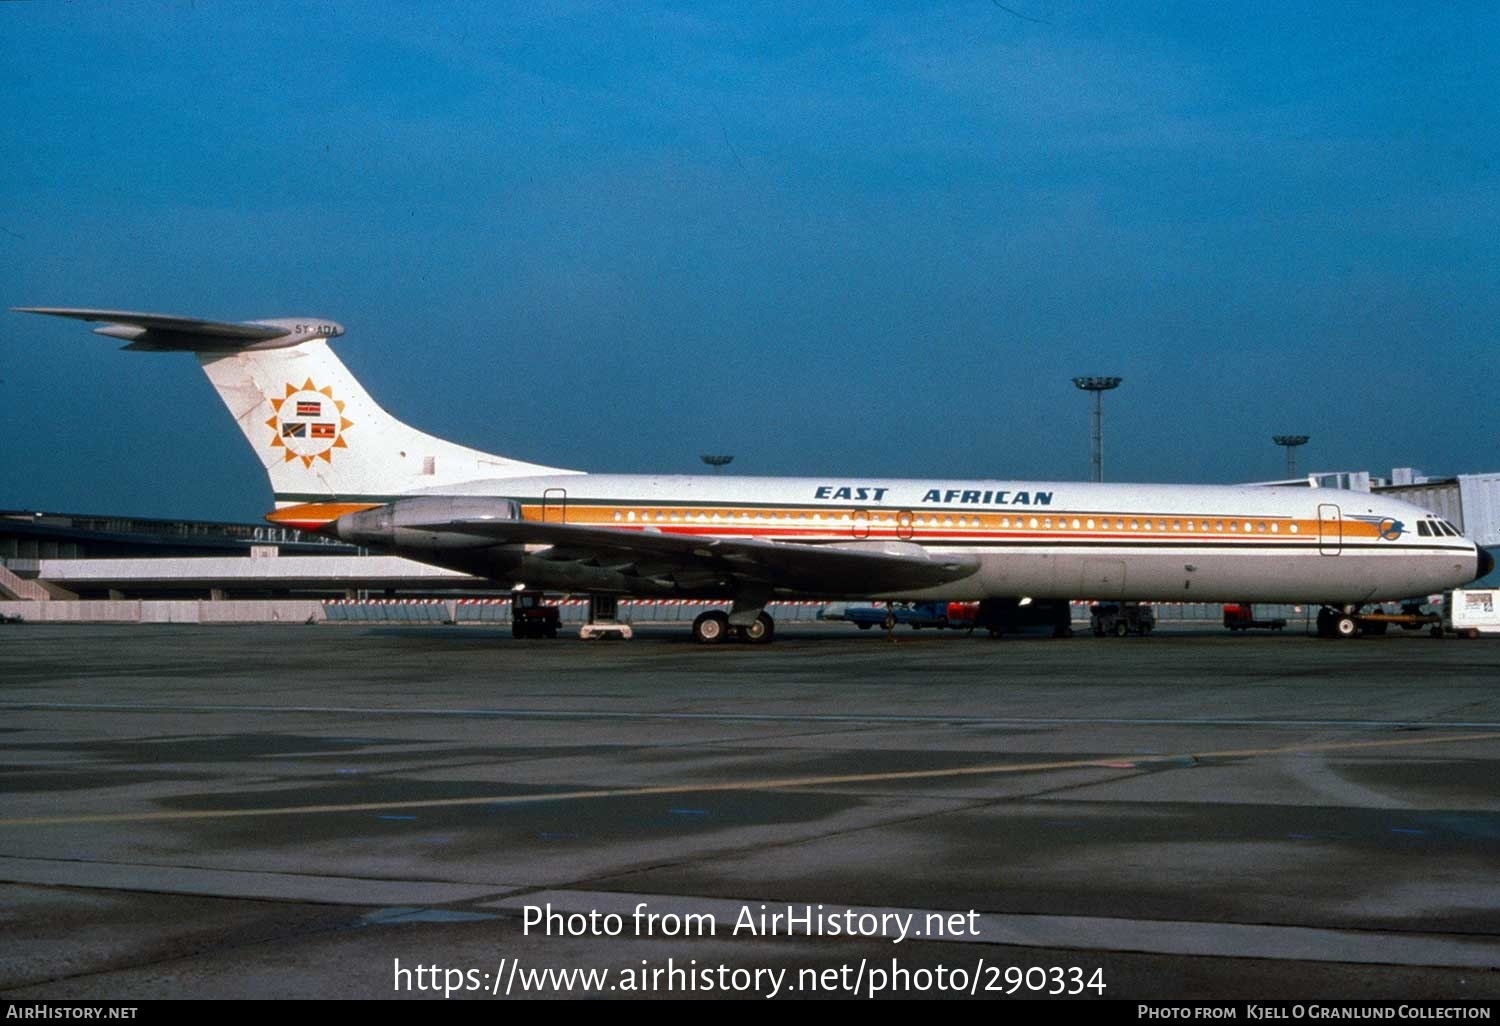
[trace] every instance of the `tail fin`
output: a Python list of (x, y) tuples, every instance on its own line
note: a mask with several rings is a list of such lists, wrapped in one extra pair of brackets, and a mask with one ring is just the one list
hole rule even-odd
[(126, 350), (192, 351), (267, 471), (278, 508), (307, 502), (380, 503), (394, 496), (477, 480), (577, 472), (526, 463), (464, 447), (423, 433), (394, 418), (376, 403), (329, 348), (328, 340), (343, 335), (343, 327), (327, 320), (289, 319), (226, 323), (133, 312), (63, 308), (13, 308), (22, 311), (106, 323), (96, 333), (129, 341)]

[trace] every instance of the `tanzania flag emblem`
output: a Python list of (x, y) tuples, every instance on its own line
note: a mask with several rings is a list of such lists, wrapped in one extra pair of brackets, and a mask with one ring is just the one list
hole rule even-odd
[(318, 387), (310, 377), (300, 386), (286, 383), (284, 396), (266, 396), (274, 415), (264, 422), (272, 431), (270, 446), (282, 450), (285, 462), (300, 460), (306, 468), (311, 468), (315, 459), (332, 462), (334, 450), (348, 447), (346, 435), (354, 423), (343, 415), (346, 403), (335, 398), (331, 386)]

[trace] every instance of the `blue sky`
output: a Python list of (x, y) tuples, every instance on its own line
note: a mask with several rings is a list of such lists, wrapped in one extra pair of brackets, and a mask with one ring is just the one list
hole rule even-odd
[[(1110, 480), (1224, 482), (1279, 477), (1284, 462), (1271, 434), (1310, 433), (1304, 467), (1453, 473), (1500, 469), (1494, 430), (1500, 313), (1500, 8), (1492, 4), (1087, 4), (1045, 0), (894, 4), (231, 4), (0, 4), (0, 305), (93, 305), (227, 319), (319, 315), (345, 324), (340, 355), (392, 412), (436, 434), (534, 462), (604, 471), (697, 471), (701, 452), (734, 452), (738, 473), (1086, 479), (1088, 404), (1068, 379), (1084, 373), (1126, 378), (1105, 403)], [(78, 324), (0, 313), (0, 506), (254, 520), (271, 505), (259, 465), (189, 357), (122, 353)]]

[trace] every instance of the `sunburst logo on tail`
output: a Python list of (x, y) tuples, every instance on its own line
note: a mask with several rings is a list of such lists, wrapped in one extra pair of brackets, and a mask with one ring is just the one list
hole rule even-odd
[(310, 468), (314, 459), (332, 462), (332, 449), (348, 447), (343, 434), (353, 423), (342, 415), (346, 404), (334, 398), (331, 385), (318, 389), (309, 377), (301, 387), (286, 383), (284, 397), (269, 398), (275, 414), (265, 422), (272, 430), (271, 447), (285, 449), (285, 461), (301, 460), (305, 466)]

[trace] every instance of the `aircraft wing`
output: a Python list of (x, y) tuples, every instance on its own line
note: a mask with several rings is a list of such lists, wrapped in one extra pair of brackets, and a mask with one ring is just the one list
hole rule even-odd
[(551, 551), (536, 553), (541, 558), (587, 562), (655, 578), (691, 584), (730, 579), (821, 595), (882, 594), (939, 586), (964, 579), (978, 570), (978, 559), (969, 555), (934, 553), (911, 542), (885, 541), (811, 544), (740, 537), (676, 535), (648, 529), (630, 529), (516, 520), (460, 519), (437, 523), (408, 525), (417, 529), (456, 533), (493, 539), (500, 544), (550, 545)]

